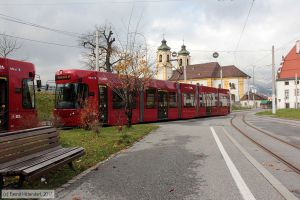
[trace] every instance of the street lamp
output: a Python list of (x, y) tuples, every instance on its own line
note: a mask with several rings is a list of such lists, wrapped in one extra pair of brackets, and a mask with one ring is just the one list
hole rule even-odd
[[(221, 84), (221, 88), (223, 88), (223, 77), (222, 66), (220, 66), (220, 74)], [(213, 56), (217, 61), (218, 56), (219, 58), (219, 53), (218, 52), (214, 52), (213, 55)]]

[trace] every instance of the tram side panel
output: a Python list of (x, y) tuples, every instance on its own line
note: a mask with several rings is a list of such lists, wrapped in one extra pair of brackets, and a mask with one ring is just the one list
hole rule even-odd
[(1, 109), (0, 113), (1, 117), (1, 127), (2, 131), (11, 131), (35, 127), (38, 126), (38, 122), (35, 101), (35, 89), (34, 85), (35, 69), (34, 65), (31, 63), (8, 59), (4, 58), (0, 58), (0, 81), (2, 86), (1, 89)]
[(182, 104), (181, 105), (181, 118), (184, 119), (193, 118), (197, 117), (196, 104), (197, 103), (196, 96), (196, 85), (187, 84), (181, 83), (180, 86)]

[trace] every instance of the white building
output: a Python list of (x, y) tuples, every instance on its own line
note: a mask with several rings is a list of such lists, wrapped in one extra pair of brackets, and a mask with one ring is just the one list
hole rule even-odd
[(298, 40), (295, 46), (294, 46), (288, 54), (283, 60), (282, 67), (280, 67), (278, 71), (276, 83), (277, 101), (277, 107), (278, 109), (287, 108), (300, 108), (300, 86), (298, 78), (300, 75), (300, 43)]

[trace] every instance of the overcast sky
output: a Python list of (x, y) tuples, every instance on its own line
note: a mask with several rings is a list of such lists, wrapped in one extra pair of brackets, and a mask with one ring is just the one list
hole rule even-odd
[[(113, 28), (121, 37), (126, 34), (130, 16), (132, 12), (131, 27), (132, 31), (141, 17), (138, 31), (145, 35), (148, 44), (154, 54), (164, 35), (172, 51), (179, 51), (183, 41), (191, 53), (191, 60), (192, 64), (216, 61), (212, 57), (213, 51), (218, 51), (220, 55), (217, 61), (222, 65), (228, 65), (233, 64), (252, 76), (252, 65), (255, 65), (256, 81), (267, 83), (271, 81), (271, 47), (275, 44), (276, 52), (276, 64), (279, 65), (281, 61), (281, 56), (286, 54), (292, 47), (297, 39), (300, 39), (300, 20), (299, 16), (300, 6), (299, 0), (256, 0), (251, 11), (249, 18), (242, 35), (242, 31), (251, 5), (253, 0), (138, 0), (134, 1), (128, 0), (44, 0), (0, 0), (0, 14), (2, 14), (21, 19), (25, 21), (53, 28), (78, 33), (85, 33), (93, 30), (95, 25), (111, 24)], [(38, 43), (21, 40), (22, 48), (12, 57), (18, 59), (25, 59), (34, 63), (37, 69), (37, 73), (41, 75), (43, 81), (54, 79), (54, 74), (58, 69), (71, 68), (84, 68), (80, 61), (82, 49), (74, 47), (65, 47)], [(76, 38), (0, 19), (0, 32), (19, 37), (74, 46), (79, 44)]]

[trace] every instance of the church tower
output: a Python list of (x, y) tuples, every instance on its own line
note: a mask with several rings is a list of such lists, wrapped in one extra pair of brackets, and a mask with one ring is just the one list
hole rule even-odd
[(184, 68), (190, 64), (190, 52), (186, 50), (186, 46), (184, 44), (181, 47), (181, 49), (178, 53), (177, 59), (178, 61), (177, 67), (178, 69), (184, 67)]
[(166, 44), (167, 42), (164, 38), (161, 42), (161, 44), (158, 48), (157, 52), (156, 65), (157, 74), (156, 75), (156, 79), (163, 80), (168, 80), (172, 75), (173, 70), (172, 69), (172, 65), (170, 61), (171, 57), (171, 48)]

